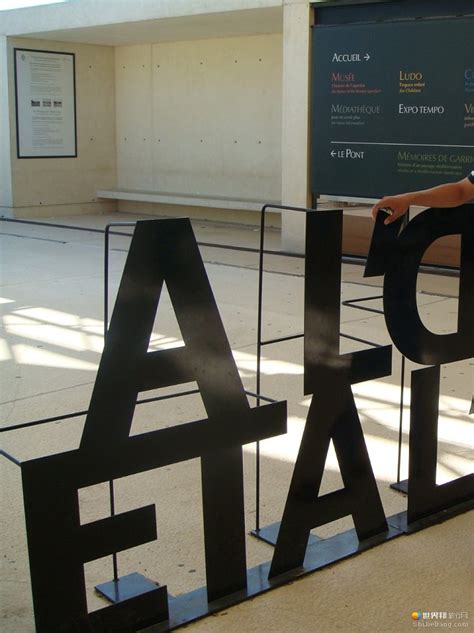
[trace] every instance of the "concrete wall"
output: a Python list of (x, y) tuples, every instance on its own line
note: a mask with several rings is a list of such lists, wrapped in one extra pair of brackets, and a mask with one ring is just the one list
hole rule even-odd
[(118, 188), (262, 199), (281, 199), (281, 118), (282, 34), (275, 34), (117, 47), (115, 57), (117, 124), (117, 152)]
[[(308, 199), (308, 140), (307, 136), (310, 0), (141, 0), (138, 4), (121, 0), (79, 0), (60, 4), (3, 12), (1, 32), (8, 36), (11, 68), (13, 43), (22, 43), (44, 49), (73, 51), (77, 53), (79, 159), (16, 160), (15, 134), (11, 134), (11, 175), (13, 204), (17, 215), (47, 215), (94, 210), (96, 189), (126, 188), (221, 197), (273, 200), (305, 206)], [(284, 212), (282, 230), (284, 248), (302, 250), (304, 218)], [(96, 209), (129, 207), (131, 203), (102, 202)], [(10, 127), (14, 133), (13, 101), (10, 95)], [(115, 137), (114, 100), (116, 95), (117, 121)], [(0, 174), (8, 182), (8, 168)], [(3, 200), (8, 202), (8, 185)], [(2, 140), (6, 129), (0, 129)]]
[[(18, 217), (46, 216), (105, 211), (115, 209), (114, 202), (96, 201), (95, 193), (98, 188), (114, 187), (116, 183), (115, 110), (114, 62), (114, 49), (109, 47), (57, 42), (24, 38), (8, 38), (9, 114), (11, 145), (10, 149), (12, 194), (10, 204), (2, 204), (2, 214)], [(14, 46), (33, 49), (71, 52), (76, 54), (76, 102), (78, 153), (77, 158), (49, 158), (17, 159), (14, 84), (13, 55)]]
[(11, 209), (12, 203), (11, 151), (10, 130), (9, 103), (10, 95), (8, 77), (8, 51), (7, 38), (4, 36), (0, 36), (0, 84), (1, 88), (0, 93), (0, 213), (2, 208)]
[[(282, 145), (282, 202), (287, 206), (310, 207), (309, 158), (309, 105), (310, 101), (309, 86), (310, 56), (310, 26), (312, 22), (312, 10), (305, 0), (295, 0), (284, 5), (283, 55), (284, 59), (283, 74), (282, 123), (283, 134)], [(304, 214), (288, 211), (282, 211), (282, 246), (284, 250), (304, 253), (305, 218)]]

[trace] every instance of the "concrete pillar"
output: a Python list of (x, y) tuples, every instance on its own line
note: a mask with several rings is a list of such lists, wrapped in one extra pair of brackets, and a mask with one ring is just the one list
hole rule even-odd
[(15, 96), (11, 94), (9, 82), (7, 37), (0, 35), (0, 85), (2, 88), (0, 91), (0, 215), (7, 217), (11, 216), (12, 210), (12, 181), (11, 158), (10, 114), (9, 100)]
[[(282, 94), (282, 204), (305, 207), (310, 206), (309, 183), (309, 80), (310, 58), (310, 31), (312, 11), (308, 0), (285, 0), (283, 8), (283, 71)], [(304, 252), (304, 215), (299, 213), (282, 211), (282, 249), (294, 252)]]

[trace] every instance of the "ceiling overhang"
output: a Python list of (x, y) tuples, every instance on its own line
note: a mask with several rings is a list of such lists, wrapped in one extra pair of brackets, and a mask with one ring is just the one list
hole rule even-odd
[(65, 42), (71, 42), (111, 46), (116, 46), (177, 41), (278, 33), (283, 30), (283, 10), (281, 6), (273, 7), (174, 17), (73, 28), (37, 32), (19, 33), (14, 36)]

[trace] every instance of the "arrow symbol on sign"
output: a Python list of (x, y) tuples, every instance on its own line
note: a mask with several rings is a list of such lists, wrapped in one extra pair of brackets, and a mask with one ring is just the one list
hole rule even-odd
[(370, 58), (370, 55), (367, 53), (364, 57), (364, 58), (367, 62)]
[(333, 157), (337, 154), (336, 153), (334, 150), (330, 152), (331, 157)]

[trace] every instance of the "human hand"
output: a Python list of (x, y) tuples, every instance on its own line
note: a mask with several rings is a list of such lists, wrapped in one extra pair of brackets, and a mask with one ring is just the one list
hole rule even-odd
[(373, 219), (375, 220), (379, 211), (379, 209), (384, 208), (390, 209), (392, 213), (386, 217), (383, 224), (387, 225), (393, 222), (406, 213), (409, 207), (409, 202), (403, 194), (400, 195), (384, 197), (374, 205), (371, 211)]

